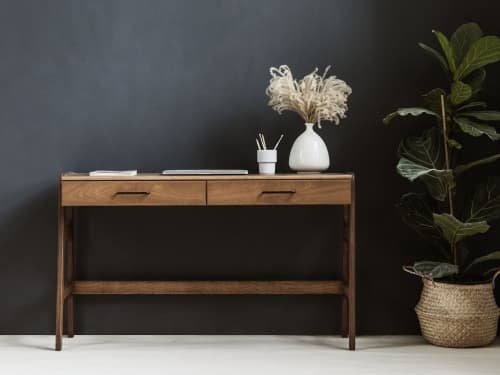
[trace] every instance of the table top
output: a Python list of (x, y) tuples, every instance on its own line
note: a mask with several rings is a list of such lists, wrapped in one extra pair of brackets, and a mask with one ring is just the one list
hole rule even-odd
[(171, 181), (180, 180), (184, 181), (199, 180), (307, 180), (311, 179), (318, 180), (350, 180), (354, 178), (354, 173), (299, 173), (287, 174), (265, 175), (256, 174), (240, 175), (163, 175), (159, 173), (140, 173), (135, 176), (89, 176), (88, 173), (65, 172), (61, 174), (61, 181), (122, 181), (126, 180), (131, 181)]

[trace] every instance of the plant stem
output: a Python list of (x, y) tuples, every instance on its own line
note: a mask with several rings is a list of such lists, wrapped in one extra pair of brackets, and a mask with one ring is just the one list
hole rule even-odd
[[(443, 131), (443, 137), (445, 157), (445, 166), (448, 171), (450, 168), (450, 161), (448, 145), (448, 134), (446, 118), (445, 98), (443, 94), (440, 98), (441, 100), (441, 111)], [(454, 211), (452, 195), (452, 191), (450, 186), (447, 187), (448, 192), (448, 196), (449, 210), (450, 215), (454, 215)], [(456, 246), (453, 242), (451, 245), (451, 250), (453, 257), (454, 264), (458, 266)]]

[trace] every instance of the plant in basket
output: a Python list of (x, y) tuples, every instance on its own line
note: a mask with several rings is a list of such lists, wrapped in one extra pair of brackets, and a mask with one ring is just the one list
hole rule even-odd
[(465, 160), (462, 151), (478, 138), (486, 138), (493, 143), (500, 140), (495, 123), (500, 121), (500, 112), (488, 109), (488, 105), (480, 98), (486, 76), (486, 66), (500, 61), (500, 37), (485, 35), (476, 23), (468, 23), (459, 27), (449, 39), (440, 31), (433, 31), (442, 52), (420, 42), (420, 47), (438, 62), (447, 79), (446, 87), (435, 88), (422, 95), (422, 106), (399, 109), (385, 117), (383, 121), (386, 125), (399, 116), (424, 116), (430, 125), (419, 134), (403, 139), (398, 148), (399, 161), (396, 168), (398, 174), (410, 181), (422, 184), (425, 193), (411, 192), (403, 195), (398, 205), (403, 221), (420, 235), (436, 251), (433, 259), (416, 261), (412, 267), (404, 267), (407, 271), (422, 277), (424, 284), (421, 298), (416, 308), (424, 338), (434, 344), (453, 347), (479, 346), (489, 344), (496, 336), (499, 311), (494, 298), (492, 285), (500, 269), (500, 249), (487, 251), (466, 245), (471, 237), (486, 233), (496, 219), (500, 218), (500, 177), (489, 176), (469, 190), (468, 174), (473, 169), (500, 160), (500, 153), (479, 156), (472, 160)]

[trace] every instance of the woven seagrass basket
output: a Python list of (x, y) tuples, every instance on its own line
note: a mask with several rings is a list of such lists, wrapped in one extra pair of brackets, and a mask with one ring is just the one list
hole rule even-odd
[(415, 308), (419, 321), (422, 333), (425, 339), (432, 344), (440, 346), (458, 348), (486, 346), (495, 340), (497, 333), (498, 319), (500, 314), (500, 310), (496, 304), (493, 291), (495, 276), (492, 282), (477, 284), (455, 284), (439, 282), (423, 278), (423, 288), (420, 300)]

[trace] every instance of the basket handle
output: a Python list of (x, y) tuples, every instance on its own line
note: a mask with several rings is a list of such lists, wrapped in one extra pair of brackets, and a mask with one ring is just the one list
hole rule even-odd
[(491, 284), (492, 282), (492, 287), (494, 290), (495, 286), (495, 283), (496, 279), (500, 274), (500, 270), (497, 270), (494, 274), (492, 278)]
[(434, 282), (434, 280), (426, 275), (423, 274), (416, 271), (414, 267), (415, 266), (403, 266), (402, 268), (404, 272), (414, 275), (422, 279), (423, 280), (429, 280), (433, 282)]
[(413, 266), (408, 266), (404, 265), (406, 266), (402, 266), (403, 271), (409, 274), (415, 275), (417, 276), (421, 276), (415, 271)]

